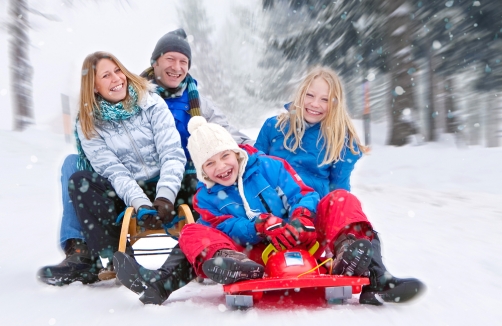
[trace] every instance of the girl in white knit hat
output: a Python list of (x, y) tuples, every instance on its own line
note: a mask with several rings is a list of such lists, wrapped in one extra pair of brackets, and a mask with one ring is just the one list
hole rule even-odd
[(197, 172), (198, 179), (203, 183), (199, 188), (194, 198), (194, 207), (201, 215), (196, 224), (186, 225), (182, 230), (179, 241), (180, 246), (198, 275), (206, 276), (219, 283), (228, 284), (238, 281), (263, 277), (264, 268), (261, 264), (261, 253), (268, 243), (272, 243), (276, 248), (311, 247), (315, 242), (317, 237), (313, 221), (319, 198), (318, 194), (304, 184), (291, 167), (282, 160), (267, 156), (248, 145), (239, 147), (228, 132), (221, 126), (207, 122), (203, 117), (193, 117), (187, 126), (191, 135), (188, 141), (188, 147)]

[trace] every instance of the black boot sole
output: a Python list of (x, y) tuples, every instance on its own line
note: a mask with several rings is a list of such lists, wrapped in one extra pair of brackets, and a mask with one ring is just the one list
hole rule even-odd
[(368, 267), (371, 262), (371, 258), (373, 254), (373, 251), (371, 243), (368, 240), (360, 239), (349, 245), (347, 249), (342, 256), (342, 260), (333, 267), (332, 274), (337, 275), (356, 276), (360, 276), (364, 274), (368, 269)]
[(203, 263), (202, 268), (206, 276), (212, 280), (220, 284), (231, 284), (239, 281), (262, 278), (264, 273), (264, 267), (256, 262), (252, 261), (243, 262), (232, 258), (224, 257), (219, 257), (210, 259)]
[(138, 294), (142, 293), (146, 288), (142, 280), (140, 273), (140, 265), (136, 261), (136, 260), (127, 254), (120, 252), (115, 252), (113, 259), (113, 263), (116, 273), (116, 277), (121, 284), (135, 293)]
[(404, 303), (416, 298), (422, 294), (425, 291), (426, 287), (423, 283), (416, 279), (409, 280), (411, 281), (404, 282), (390, 289), (382, 291), (373, 291), (364, 289), (364, 286), (359, 300), (360, 304), (382, 305), (383, 302), (400, 303)]
[[(69, 275), (65, 274), (65, 275), (57, 275), (52, 274), (50, 270), (45, 269), (41, 269), (38, 274), (37, 277), (38, 280), (49, 285), (57, 286), (61, 286), (68, 285), (75, 282), (80, 282), (83, 284), (90, 284), (95, 283), (100, 281), (97, 274), (91, 272), (75, 271), (71, 272)], [(51, 274), (51, 277), (45, 274)]]
[(121, 252), (116, 252), (113, 259), (117, 280), (124, 286), (137, 294), (142, 294), (139, 299), (143, 304), (152, 304), (161, 305), (167, 298), (167, 294), (162, 295), (161, 292), (166, 292), (155, 288), (154, 284), (147, 284), (141, 276), (141, 267), (133, 257)]

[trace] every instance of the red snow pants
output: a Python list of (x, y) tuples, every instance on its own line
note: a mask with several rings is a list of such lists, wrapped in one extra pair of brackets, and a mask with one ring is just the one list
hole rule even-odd
[[(366, 239), (370, 241), (373, 239), (373, 232), (371, 224), (362, 210), (360, 201), (352, 194), (344, 190), (335, 190), (324, 197), (319, 203), (317, 207), (317, 216), (315, 222), (317, 237), (320, 247), (316, 254), (320, 256), (328, 247), (332, 252), (335, 240), (342, 234), (352, 234), (358, 239)], [(260, 244), (256, 245), (249, 251), (235, 243), (232, 239), (222, 232), (216, 229), (196, 223), (185, 225), (180, 234), (179, 243), (180, 247), (195, 270), (197, 275), (204, 276), (202, 269), (202, 263), (213, 256), (219, 249), (229, 249), (244, 252), (251, 259), (261, 264), (261, 253), (265, 248), (265, 244)]]
[(368, 220), (362, 209), (360, 201), (354, 195), (343, 189), (333, 191), (321, 199), (317, 207), (317, 217), (315, 223), (317, 233), (317, 237), (320, 247), (316, 254), (321, 255), (328, 247), (332, 252), (335, 240), (342, 234), (353, 234), (356, 239), (366, 239), (371, 241), (374, 235), (371, 223)]
[(233, 240), (224, 233), (214, 228), (196, 223), (185, 225), (180, 233), (179, 242), (180, 247), (187, 259), (192, 265), (195, 271), (198, 276), (205, 276), (202, 270), (202, 263), (213, 257), (216, 252), (221, 249), (229, 249), (245, 253), (249, 258), (261, 264), (262, 264), (261, 255), (267, 245), (261, 243), (254, 245), (252, 249), (249, 250), (236, 244)]

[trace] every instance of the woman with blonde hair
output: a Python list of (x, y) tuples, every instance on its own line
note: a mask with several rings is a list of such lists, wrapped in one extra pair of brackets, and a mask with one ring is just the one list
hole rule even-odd
[(416, 278), (399, 279), (393, 276), (387, 271), (382, 260), (379, 237), (368, 222), (358, 199), (350, 193), (350, 176), (356, 162), (369, 149), (361, 144), (347, 110), (343, 85), (337, 74), (331, 69), (324, 67), (316, 67), (303, 79), (293, 97), (293, 101), (286, 105), (287, 112), (268, 119), (261, 128), (255, 147), (266, 154), (284, 159), (293, 167), (305, 184), (313, 188), (322, 198), (317, 208), (317, 215), (327, 216), (331, 218), (315, 219), (318, 241), (323, 241), (317, 254), (325, 253), (329, 256), (333, 256), (335, 265), (349, 252), (357, 252), (356, 244), (358, 239), (365, 239), (371, 242), (371, 251), (366, 256), (371, 258), (369, 266), (370, 285), (364, 286), (360, 298), (360, 303), (379, 305), (383, 302), (405, 302), (412, 299), (424, 290), (425, 285)]
[[(143, 78), (128, 71), (116, 57), (106, 52), (95, 52), (85, 58), (82, 69), (79, 110), (75, 132), (78, 154), (78, 171), (70, 177), (68, 189), (70, 198), (83, 231), (84, 240), (69, 241), (65, 249), (67, 260), (71, 258), (72, 262), (64, 261), (59, 265), (42, 268), (38, 277), (48, 283), (61, 285), (79, 281), (83, 283), (92, 283), (102, 279), (114, 276), (112, 261), (113, 254), (118, 248), (120, 233), (120, 223), (116, 221), (119, 214), (128, 206), (133, 206), (141, 219), (138, 223), (149, 229), (157, 229), (172, 221), (174, 208), (173, 203), (180, 188), (186, 160), (174, 119), (164, 100), (155, 91), (155, 87)], [(109, 264), (101, 271), (100, 257), (108, 260)]]

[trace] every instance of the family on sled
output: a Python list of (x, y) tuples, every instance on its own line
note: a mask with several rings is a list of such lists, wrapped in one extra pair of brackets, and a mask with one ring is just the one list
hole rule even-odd
[[(362, 210), (360, 202), (350, 191), (350, 175), (356, 162), (367, 150), (360, 142), (347, 111), (343, 87), (336, 73), (327, 68), (316, 68), (304, 78), (284, 113), (265, 122), (255, 142), (230, 125), (215, 104), (199, 94), (196, 82), (188, 72), (191, 64), (191, 51), (183, 29), (166, 33), (157, 43), (151, 57), (151, 66), (139, 76), (129, 71), (111, 53), (95, 52), (83, 61), (79, 110), (75, 132), (78, 154), (68, 156), (62, 166), (63, 208), (60, 242), (67, 257), (59, 264), (42, 267), (37, 274), (38, 279), (46, 284), (63, 285), (77, 281), (92, 283), (116, 276), (123, 285), (140, 295), (142, 303), (162, 304), (173, 292), (200, 275), (224, 284), (263, 277), (264, 267), (258, 257), (269, 242), (277, 248), (310, 248), (317, 240), (321, 245), (315, 257), (334, 258), (329, 272), (341, 275), (370, 277), (370, 284), (362, 288), (360, 303), (379, 305), (386, 302), (406, 302), (421, 293), (426, 287), (416, 278), (396, 278), (388, 272), (382, 260), (379, 236)], [(197, 223), (184, 226), (178, 243), (159, 270), (150, 270), (138, 265), (131, 246), (123, 253), (117, 252), (120, 232), (117, 216), (130, 205), (143, 217), (137, 222), (147, 229), (159, 229), (173, 220), (178, 206), (185, 203), (192, 206)]]

